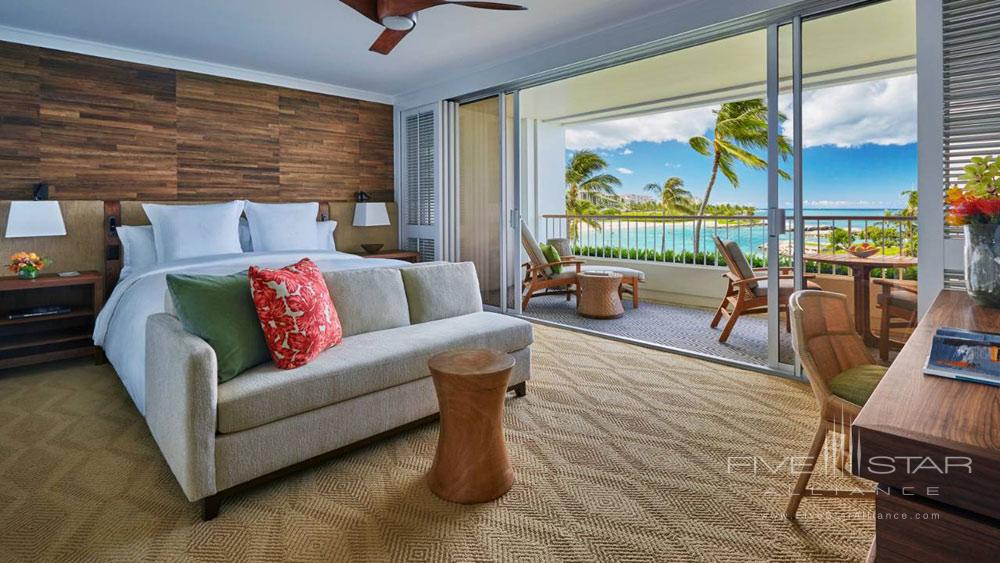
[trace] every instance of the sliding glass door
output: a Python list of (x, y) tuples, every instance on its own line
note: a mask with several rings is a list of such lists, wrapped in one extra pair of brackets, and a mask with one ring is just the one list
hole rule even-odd
[(458, 108), (458, 171), (456, 196), (457, 202), (457, 252), (459, 260), (473, 262), (477, 270), (482, 298), (485, 305), (507, 312), (517, 312), (520, 302), (518, 298), (517, 249), (515, 236), (517, 223), (517, 161), (515, 154), (517, 142), (516, 94), (507, 93), (460, 104)]
[[(883, 255), (915, 253), (916, 233), (900, 205), (881, 196), (887, 182), (912, 185), (898, 169), (916, 166), (900, 161), (909, 149), (871, 149), (867, 147), (904, 145), (908, 134), (894, 106), (915, 71), (913, 0), (890, 0), (815, 16), (774, 21), (770, 25), (580, 75), (450, 104), (456, 116), (455, 252), (448, 256), (476, 263), (484, 302), (493, 308), (638, 341), (792, 374), (796, 363), (786, 309), (791, 292), (814, 285), (846, 295), (859, 320), (856, 326), (870, 338), (873, 301), (848, 266), (828, 264), (842, 259), (852, 242), (880, 244)], [(613, 322), (586, 321), (576, 314), (575, 302), (560, 291), (539, 292), (521, 312), (522, 247), (519, 234), (521, 224), (539, 241), (566, 248), (592, 268), (626, 268), (644, 273), (637, 307), (627, 300), (624, 318)], [(889, 210), (829, 209), (834, 206), (857, 207), (870, 204)]]

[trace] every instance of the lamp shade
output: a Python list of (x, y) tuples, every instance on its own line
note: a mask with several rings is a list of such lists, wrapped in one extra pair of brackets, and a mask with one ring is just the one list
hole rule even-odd
[(58, 201), (42, 200), (44, 201), (12, 201), (6, 227), (5, 237), (11, 238), (58, 236), (66, 235), (66, 230)]
[(379, 202), (356, 203), (353, 225), (365, 227), (374, 226), (387, 226), (391, 224), (385, 203)]

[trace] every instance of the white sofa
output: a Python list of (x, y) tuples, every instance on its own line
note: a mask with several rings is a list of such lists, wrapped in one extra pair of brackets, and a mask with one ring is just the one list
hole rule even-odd
[(471, 263), (432, 263), (405, 267), (332, 272), (324, 274), (344, 330), (343, 342), (319, 355), (313, 362), (294, 370), (280, 370), (268, 361), (220, 385), (217, 381), (215, 352), (204, 340), (185, 331), (170, 311), (148, 317), (146, 344), (146, 419), (155, 439), (188, 500), (205, 500), (204, 518), (214, 518), (224, 497), (283, 473), (434, 418), (439, 408), (426, 361), (433, 355), (449, 349), (483, 347), (511, 353), (516, 360), (509, 387), (523, 397), (530, 370), (531, 323), (515, 318), (483, 311), (475, 269)]

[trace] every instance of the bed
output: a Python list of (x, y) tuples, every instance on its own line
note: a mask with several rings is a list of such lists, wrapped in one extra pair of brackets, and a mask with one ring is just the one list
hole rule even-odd
[[(93, 337), (95, 345), (101, 347), (139, 411), (145, 416), (145, 336), (146, 320), (150, 315), (165, 311), (166, 277), (169, 273), (228, 274), (244, 271), (252, 265), (279, 268), (296, 262), (304, 257), (309, 257), (324, 271), (404, 266), (409, 264), (397, 260), (365, 258), (334, 250), (306, 250), (271, 252), (243, 252), (190, 258), (153, 264), (131, 272), (122, 280), (117, 279), (122, 263), (121, 252), (110, 249), (106, 269), (109, 287), (113, 288), (95, 322)], [(106, 206), (106, 222), (113, 227), (115, 206)]]

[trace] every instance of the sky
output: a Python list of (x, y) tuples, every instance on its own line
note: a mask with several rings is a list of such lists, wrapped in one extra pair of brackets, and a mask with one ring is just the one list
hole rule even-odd
[[(915, 189), (917, 175), (916, 125), (917, 121), (916, 75), (897, 77), (803, 91), (803, 185), (805, 208), (857, 208), (882, 209), (903, 207), (901, 191)], [(713, 106), (596, 123), (569, 126), (566, 130), (567, 161), (574, 150), (585, 149), (597, 150), (608, 161), (610, 171), (622, 180), (621, 193), (643, 193), (642, 187), (649, 183), (663, 183), (668, 177), (678, 176), (696, 197), (702, 197), (711, 171), (711, 159), (692, 151), (687, 140), (696, 135), (710, 135), (714, 121)], [(710, 203), (737, 203), (766, 207), (766, 171), (754, 171), (738, 165), (740, 185), (736, 190), (721, 175), (710, 197)], [(782, 188), (782, 205), (791, 205), (791, 187), (787, 182)], [(782, 96), (781, 112), (792, 115), (790, 96)], [(783, 125), (783, 133), (791, 137), (792, 125), (790, 117)], [(792, 163), (789, 159), (782, 167), (791, 173)]]

